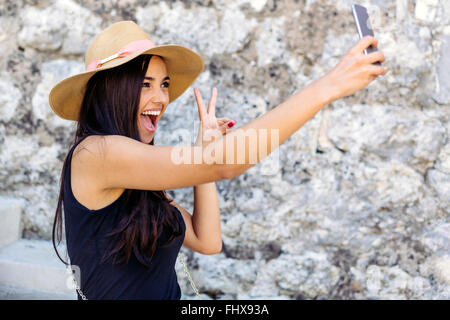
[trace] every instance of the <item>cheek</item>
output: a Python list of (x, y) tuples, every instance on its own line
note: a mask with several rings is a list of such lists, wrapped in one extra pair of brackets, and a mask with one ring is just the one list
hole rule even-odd
[(146, 99), (146, 97), (144, 93), (143, 92), (140, 96), (139, 105), (139, 110), (142, 110), (143, 106), (144, 107)]
[(139, 114), (137, 117), (137, 123), (136, 121), (138, 131), (141, 132), (142, 132), (142, 128)]

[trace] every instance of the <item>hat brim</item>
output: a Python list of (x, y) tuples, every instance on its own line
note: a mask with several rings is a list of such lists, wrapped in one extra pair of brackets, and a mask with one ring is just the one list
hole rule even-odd
[(80, 73), (76, 75), (66, 78), (57, 83), (51, 90), (49, 94), (49, 103), (51, 108), (59, 117), (69, 120), (77, 121), (84, 96), (88, 80), (97, 72), (113, 68), (123, 64), (143, 54), (151, 54), (163, 57), (170, 80), (171, 78), (169, 89), (169, 103), (175, 100), (192, 84), (202, 71), (204, 67), (204, 62), (200, 55), (185, 47), (178, 45), (172, 45), (162, 45), (139, 51), (125, 57), (112, 60), (97, 69)]

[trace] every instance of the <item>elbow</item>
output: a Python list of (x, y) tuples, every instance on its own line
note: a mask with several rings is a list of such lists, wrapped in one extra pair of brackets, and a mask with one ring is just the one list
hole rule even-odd
[(222, 240), (218, 245), (214, 246), (210, 246), (210, 247), (204, 249), (201, 253), (205, 255), (212, 255), (220, 253), (222, 250)]
[(220, 169), (221, 175), (220, 173), (221, 179), (221, 180), (226, 179), (231, 179), (235, 178), (238, 174), (233, 170), (231, 166), (228, 166), (220, 165)]

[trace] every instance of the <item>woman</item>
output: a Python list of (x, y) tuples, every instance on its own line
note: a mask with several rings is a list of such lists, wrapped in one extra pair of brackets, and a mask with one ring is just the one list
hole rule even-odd
[[(184, 47), (175, 45), (155, 46), (146, 33), (132, 21), (123, 21), (112, 25), (97, 36), (89, 47), (85, 57), (86, 71), (61, 81), (52, 90), (49, 97), (50, 106), (56, 114), (65, 119), (75, 120), (78, 124), (74, 141), (65, 160), (61, 176), (61, 186), (53, 229), (53, 242), (61, 240), (63, 209), (68, 253), (72, 264), (78, 266), (80, 271), (80, 293), (91, 299), (180, 299), (181, 295), (174, 267), (181, 244), (202, 254), (215, 254), (221, 251), (220, 217), (215, 181), (234, 178), (253, 166), (287, 139), (328, 103), (364, 88), (379, 75), (386, 74), (386, 69), (371, 63), (384, 60), (384, 55), (379, 51), (366, 55), (362, 52), (370, 45), (377, 47), (377, 40), (372, 37), (361, 39), (329, 73), (297, 92), (281, 104), (238, 130), (228, 132), (227, 128), (235, 123), (232, 119), (215, 117), (217, 91), (214, 87), (207, 110), (198, 89), (194, 89), (200, 120), (199, 134), (194, 146), (183, 148), (183, 161), (179, 161), (179, 146), (154, 146), (154, 135), (158, 122), (168, 105), (187, 89), (203, 69), (203, 61), (196, 53)], [(194, 186), (194, 211), (192, 215), (166, 195), (164, 190)], [(245, 129), (256, 134), (257, 143), (233, 144)], [(277, 129), (277, 141), (270, 135), (263, 133)], [(206, 151), (212, 156), (213, 161), (201, 161), (207, 158)], [(198, 149), (202, 153), (198, 162)], [(256, 161), (251, 161), (256, 154)]]

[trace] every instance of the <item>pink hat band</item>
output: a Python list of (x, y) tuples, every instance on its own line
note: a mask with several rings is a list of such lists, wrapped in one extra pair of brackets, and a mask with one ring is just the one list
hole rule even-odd
[(139, 51), (144, 51), (142, 50), (150, 49), (155, 46), (154, 42), (150, 40), (138, 40), (129, 43), (123, 47), (116, 53), (106, 58), (102, 59), (95, 59), (87, 66), (86, 71), (94, 70), (100, 67), (105, 63), (114, 59), (124, 57)]

